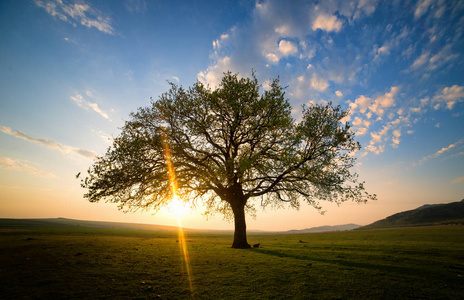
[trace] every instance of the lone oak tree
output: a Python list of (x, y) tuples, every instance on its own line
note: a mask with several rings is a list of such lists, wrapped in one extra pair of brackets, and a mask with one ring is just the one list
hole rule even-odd
[(224, 73), (220, 86), (215, 91), (198, 82), (187, 90), (172, 83), (170, 90), (162, 95), (148, 107), (138, 109), (125, 124), (120, 134), (104, 156), (96, 158), (81, 186), (89, 190), (84, 196), (91, 202), (97, 202), (102, 199), (119, 204), (120, 209), (158, 209), (170, 202), (173, 197), (165, 154), (165, 146), (169, 145), (170, 159), (176, 173), (178, 193), (183, 201), (195, 204), (199, 201), (204, 201), (208, 213), (221, 212), (234, 218), (235, 226), (233, 248), (249, 248), (246, 235), (245, 211), (254, 211), (253, 200), (258, 199), (261, 205), (278, 207), (285, 203), (298, 209), (301, 199), (320, 210), (319, 201), (324, 200), (340, 203), (347, 200), (363, 202), (376, 197), (365, 192), (363, 184), (357, 181), (357, 174), (350, 171), (355, 159), (353, 155), (361, 146), (356, 142), (348, 124), (341, 121), (349, 113), (331, 105), (312, 105), (303, 108), (302, 119), (296, 123), (291, 114), (292, 109), (277, 78), (273, 80), (268, 90), (260, 95), (260, 87), (254, 73), (252, 78), (239, 78), (237, 74)]

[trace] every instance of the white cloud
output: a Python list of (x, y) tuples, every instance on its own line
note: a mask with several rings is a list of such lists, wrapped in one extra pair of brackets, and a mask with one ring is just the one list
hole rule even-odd
[(46, 10), (49, 14), (62, 20), (71, 23), (76, 22), (89, 28), (93, 27), (102, 32), (113, 35), (115, 34), (114, 28), (111, 25), (111, 19), (105, 16), (98, 10), (85, 3), (84, 1), (76, 2), (73, 1), (69, 2), (65, 2), (61, 0), (34, 0), (34, 3), (38, 6)]
[(394, 97), (395, 97), (399, 90), (399, 86), (392, 86), (390, 90), (390, 91), (379, 97), (374, 100), (374, 102), (369, 108), (371, 111), (379, 116), (382, 116), (384, 112), (384, 108), (387, 108), (392, 106), (395, 105), (395, 101)]
[(313, 88), (316, 90), (321, 92), (326, 90), (328, 88), (329, 84), (327, 80), (318, 76), (315, 72), (311, 78), (311, 82), (310, 83), (312, 88)]
[(393, 142), (392, 146), (396, 148), (397, 148), (400, 142), (401, 132), (400, 130), (393, 130), (392, 134), (393, 134), (392, 142)]
[(382, 55), (388, 55), (390, 52), (390, 46), (385, 44), (382, 47), (378, 48), (377, 47), (379, 46), (375, 46), (374, 49), (375, 56), (374, 59), (376, 59), (380, 57)]
[(232, 68), (231, 61), (230, 57), (226, 56), (217, 61), (217, 63), (209, 67), (206, 71), (202, 71), (197, 75), (197, 79), (201, 82), (209, 86), (214, 89), (218, 87), (221, 81), (224, 72), (231, 71), (235, 71)]
[(452, 85), (454, 86), (443, 88), (441, 91), (437, 92), (433, 99), (433, 101), (437, 104), (433, 107), (436, 109), (440, 108), (442, 105), (449, 109), (452, 109), (457, 102), (463, 102), (464, 100), (464, 86)]
[(377, 143), (381, 142), (382, 136), (380, 133), (373, 133), (372, 131), (371, 136), (373, 141)]
[(350, 108), (354, 110), (354, 109), (359, 108), (359, 110), (361, 113), (365, 113), (371, 103), (371, 99), (368, 97), (364, 97), (366, 96), (362, 95), (356, 99), (354, 103), (352, 102), (349, 103)]
[(214, 49), (218, 49), (221, 48), (222, 45), (225, 40), (229, 38), (229, 34), (222, 34), (218, 40), (217, 38), (214, 42), (213, 40), (213, 47)]
[(280, 59), (276, 54), (272, 53), (268, 53), (267, 55), (266, 53), (266, 58), (272, 63), (278, 63)]
[(376, 146), (372, 143), (370, 144), (365, 148), (369, 151), (378, 155), (379, 154), (383, 152), (385, 148), (383, 145), (380, 145)]
[(363, 119), (359, 117), (355, 117), (354, 121), (351, 123), (353, 124), (355, 129), (357, 129), (356, 134), (360, 136), (366, 134), (371, 122), (367, 120), (363, 120)]
[(172, 80), (173, 78), (178, 84), (180, 80), (179, 79), (177, 76), (172, 76)]
[(344, 94), (340, 91), (339, 90), (335, 91), (335, 93), (338, 97), (342, 97), (343, 95)]
[(394, 101), (394, 96), (398, 93), (399, 89), (399, 87), (397, 86), (392, 86), (390, 90), (390, 92), (388, 92), (383, 96), (380, 97), (376, 99), (374, 103), (378, 103), (383, 107), (389, 107), (394, 105), (395, 99)]
[(353, 124), (355, 126), (358, 126), (362, 124), (362, 119), (359, 117), (355, 117), (355, 121), (354, 119)]
[(355, 134), (359, 136), (361, 136), (367, 133), (368, 128), (364, 127), (362, 127), (358, 129)]
[(0, 157), (0, 169), (11, 170), (16, 171), (23, 172), (36, 176), (46, 178), (52, 178), (56, 177), (54, 174), (42, 171), (42, 170), (35, 168), (37, 167), (32, 166), (30, 162), (21, 160), (17, 160), (6, 157)]
[(48, 148), (54, 150), (67, 154), (73, 154), (81, 156), (89, 159), (93, 159), (97, 154), (92, 151), (90, 151), (77, 148), (61, 144), (51, 140), (36, 138), (29, 135), (23, 132), (3, 126), (0, 126), (0, 131), (7, 134), (11, 135), (17, 138), (21, 139), (43, 146)]
[[(396, 106), (396, 98), (400, 90), (400, 86), (392, 86), (385, 94), (378, 96), (374, 99), (362, 95), (356, 98), (354, 102), (349, 101), (347, 102), (350, 107), (352, 116), (354, 120), (352, 124), (357, 135), (365, 135), (369, 133), (370, 143), (366, 150), (370, 152), (378, 154), (383, 152), (388, 145), (395, 148), (399, 146), (401, 134), (404, 126), (410, 126), (410, 113), (409, 108), (403, 107), (388, 109)], [(375, 123), (382, 126), (380, 130), (369, 132)], [(385, 113), (389, 118), (381, 118)], [(372, 117), (377, 114), (377, 118)]]
[(296, 44), (290, 41), (285, 40), (281, 40), (279, 43), (279, 51), (285, 56), (287, 56), (295, 54), (298, 52), (298, 48)]
[(339, 32), (342, 26), (342, 22), (334, 15), (331, 15), (321, 14), (317, 16), (312, 25), (312, 29), (315, 30), (319, 29), (327, 31), (332, 31)]
[(422, 109), (421, 107), (411, 107), (410, 110), (411, 112), (416, 113), (421, 113)]
[(355, 121), (354, 119), (353, 124), (355, 126), (362, 126), (369, 127), (371, 122), (367, 120), (363, 120), (359, 117), (355, 117)]
[(266, 91), (267, 91), (271, 90), (271, 86), (270, 81), (264, 81), (262, 84), (262, 88)]
[[(371, 137), (370, 146), (366, 149), (377, 154), (381, 153), (385, 148), (385, 143), (391, 140), (392, 142), (391, 147), (397, 148), (400, 142), (401, 133), (401, 129), (404, 124), (409, 124), (409, 118), (401, 116), (399, 118), (392, 121), (383, 126), (382, 130), (375, 132), (370, 133)], [(412, 134), (414, 131), (410, 131), (407, 133)]]
[[(82, 96), (76, 93), (76, 97), (71, 96), (70, 99), (75, 102), (78, 106), (83, 108), (86, 109), (90, 108), (106, 119), (110, 121), (111, 121), (111, 119), (108, 114), (101, 109), (98, 105), (97, 103), (90, 102), (85, 100)], [(92, 97), (92, 95), (90, 91), (86, 91), (87, 96)]]

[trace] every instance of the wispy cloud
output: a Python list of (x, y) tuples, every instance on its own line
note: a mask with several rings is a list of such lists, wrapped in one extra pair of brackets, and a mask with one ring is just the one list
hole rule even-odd
[(447, 44), (436, 53), (434, 54), (428, 50), (424, 50), (420, 56), (415, 59), (409, 70), (418, 71), (422, 74), (422, 73), (426, 75), (433, 72), (449, 63), (460, 56), (452, 51), (453, 44)]
[(132, 13), (144, 13), (147, 9), (147, 5), (146, 0), (126, 0), (125, 6), (128, 11)]
[(37, 167), (32, 166), (30, 162), (22, 160), (17, 160), (6, 157), (0, 157), (0, 169), (10, 170), (27, 173), (36, 176), (46, 178), (52, 178), (56, 177), (54, 174), (42, 171), (42, 170), (35, 168)]
[(97, 129), (92, 129), (91, 131), (98, 136), (106, 143), (111, 144), (113, 141), (114, 140), (112, 136), (110, 135), (109, 135), (101, 130)]
[(51, 15), (60, 19), (60, 20), (74, 24), (76, 22), (89, 28), (93, 27), (100, 31), (114, 36), (115, 31), (111, 24), (111, 20), (109, 17), (105, 17), (101, 12), (83, 1), (75, 2), (76, 1), (48, 0), (34, 0), (34, 3), (38, 6), (46, 10)]
[[(103, 117), (108, 120), (111, 121), (111, 119), (108, 114), (99, 107), (97, 103), (91, 102), (84, 99), (82, 95), (81, 95), (77, 93), (76, 94), (73, 98), (73, 96), (70, 97), (72, 101), (73, 101), (79, 106), (85, 109), (89, 109), (89, 108), (96, 112)], [(91, 97), (92, 95), (89, 90), (88, 92), (87, 90), (87, 96)]]
[(464, 141), (464, 139), (462, 139), (446, 147), (444, 147), (436, 152), (430, 155), (423, 157), (418, 163), (412, 164), (415, 166), (423, 164), (426, 161), (430, 159), (436, 158), (441, 156), (445, 153), (455, 148), (459, 145), (461, 145)]
[(71, 43), (77, 45), (79, 44), (74, 40), (70, 38), (66, 37), (65, 36), (64, 40), (69, 43)]
[(416, 6), (416, 8), (414, 14), (415, 18), (418, 18), (422, 16), (429, 8), (433, 2), (432, 0), (419, 0)]
[(88, 159), (92, 159), (96, 156), (95, 152), (77, 148), (75, 147), (64, 145), (51, 140), (37, 138), (29, 135), (21, 131), (9, 128), (10, 127), (0, 126), (0, 130), (4, 133), (15, 137), (21, 139), (43, 146), (48, 148), (54, 150), (67, 154), (72, 154), (81, 156)]

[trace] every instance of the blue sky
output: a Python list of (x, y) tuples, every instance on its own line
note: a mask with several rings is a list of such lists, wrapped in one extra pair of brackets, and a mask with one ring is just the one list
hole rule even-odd
[[(0, 217), (57, 217), (175, 225), (176, 221), (168, 212), (123, 214), (114, 205), (102, 203), (92, 204), (81, 198), (84, 193), (74, 175), (89, 168), (95, 155), (102, 155), (131, 112), (168, 90), (168, 80), (189, 87), (198, 79), (214, 88), (228, 69), (247, 77), (255, 70), (264, 91), (272, 78), (279, 76), (298, 120), (303, 104), (330, 101), (352, 111), (348, 119), (363, 147), (357, 154), (357, 169), (369, 192), (378, 194), (378, 200), (364, 205), (345, 203), (340, 206), (322, 203), (327, 212), (323, 215), (303, 204), (300, 211), (288, 209), (259, 211), (256, 220), (248, 219), (248, 228), (281, 230), (348, 223), (366, 224), (394, 213), (426, 204), (459, 201), (464, 197), (464, 1), (372, 1), (366, 0), (338, 1), (101, 1), (29, 0), (0, 2), (0, 164)], [(232, 228), (232, 224), (223, 222), (220, 216), (208, 221), (203, 218), (199, 209), (184, 217), (184, 226), (202, 228)]]

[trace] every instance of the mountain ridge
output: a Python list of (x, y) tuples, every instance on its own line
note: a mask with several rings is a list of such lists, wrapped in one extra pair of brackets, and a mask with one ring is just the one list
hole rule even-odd
[(460, 201), (442, 204), (425, 204), (415, 209), (399, 212), (377, 221), (371, 224), (357, 228), (361, 230), (368, 229), (404, 227), (419, 226), (435, 225), (450, 224), (464, 224), (464, 199)]
[(359, 228), (361, 225), (354, 224), (352, 223), (348, 223), (350, 224), (336, 225), (329, 225), (319, 226), (308, 228), (297, 230), (296, 229), (292, 230), (284, 231), (283, 233), (297, 234), (302, 233), (315, 233), (320, 232), (341, 231), (347, 231)]

